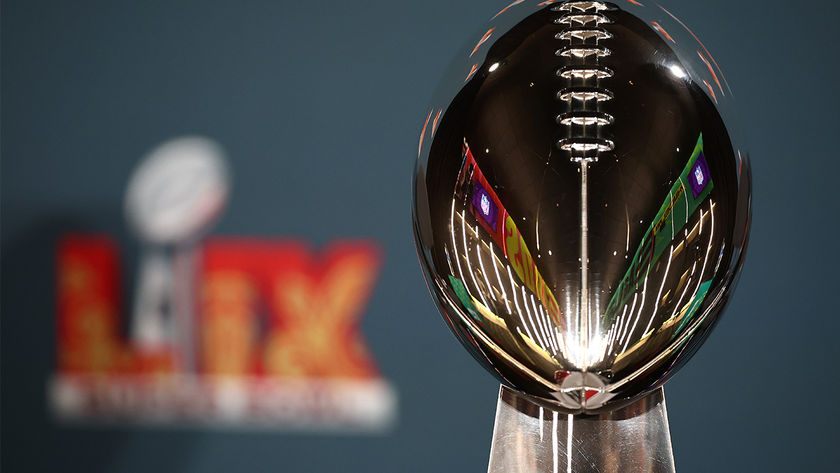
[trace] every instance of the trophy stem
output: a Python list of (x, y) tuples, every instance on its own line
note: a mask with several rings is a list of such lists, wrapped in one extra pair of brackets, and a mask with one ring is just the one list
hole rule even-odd
[(654, 472), (658, 473), (675, 472), (673, 454), (663, 391), (661, 387), (648, 396), (626, 407), (600, 415), (569, 415), (537, 405), (503, 385), (499, 395), (488, 472)]

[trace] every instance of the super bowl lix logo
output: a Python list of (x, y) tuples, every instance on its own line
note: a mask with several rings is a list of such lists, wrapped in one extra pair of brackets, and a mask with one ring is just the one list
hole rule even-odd
[[(58, 242), (56, 261), (56, 354), (57, 370), (48, 382), (48, 402), (55, 416), (64, 421), (248, 425), (298, 429), (376, 431), (389, 427), (395, 420), (397, 404), (396, 391), (382, 376), (362, 336), (360, 322), (379, 275), (383, 251), (371, 240), (339, 240), (318, 252), (299, 239), (214, 238), (182, 244), (150, 246), (140, 258), (136, 289), (131, 297), (123, 297), (119, 246), (107, 235), (67, 234)], [(134, 301), (130, 317), (125, 317), (124, 299)]]

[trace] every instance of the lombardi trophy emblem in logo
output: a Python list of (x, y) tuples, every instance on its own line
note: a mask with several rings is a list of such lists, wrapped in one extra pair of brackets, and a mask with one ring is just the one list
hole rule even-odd
[(490, 460), (490, 471), (675, 471), (661, 386), (691, 357), (709, 334), (730, 297), (744, 259), (750, 219), (750, 174), (746, 151), (740, 145), (729, 88), (710, 53), (683, 24), (657, 3), (581, 1), (519, 1), (498, 13), (461, 52), (437, 88), (421, 134), (414, 181), (413, 220), (417, 250), (430, 290), (444, 318), (468, 351), (502, 382)]
[(166, 142), (152, 152), (135, 172), (128, 185), (125, 202), (126, 216), (133, 231), (146, 247), (141, 258), (138, 288), (132, 322), (131, 336), (141, 351), (159, 351), (168, 346), (178, 346), (180, 368), (190, 373), (196, 369), (193, 354), (195, 350), (194, 331), (193, 287), (198, 242), (221, 215), (226, 202), (230, 187), (226, 162), (221, 147), (211, 140), (201, 137), (184, 137)]

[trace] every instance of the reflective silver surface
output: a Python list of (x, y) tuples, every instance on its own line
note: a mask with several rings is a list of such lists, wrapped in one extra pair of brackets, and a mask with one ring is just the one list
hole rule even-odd
[(664, 397), (660, 387), (650, 395), (626, 407), (596, 416), (575, 416), (538, 406), (503, 385), (500, 392), (488, 469), (489, 473), (530, 472), (649, 472), (666, 473), (675, 471), (674, 461)]
[(550, 407), (569, 413), (598, 413), (620, 408), (656, 390), (696, 351), (715, 324), (728, 301), (743, 262), (750, 219), (750, 180), (747, 153), (739, 144), (729, 89), (714, 60), (684, 25), (656, 4), (589, 2), (515, 2), (494, 18), (454, 61), (435, 94), (420, 135), (414, 183), (414, 228), (418, 254), (431, 292), (453, 332), (477, 360), (504, 383)]

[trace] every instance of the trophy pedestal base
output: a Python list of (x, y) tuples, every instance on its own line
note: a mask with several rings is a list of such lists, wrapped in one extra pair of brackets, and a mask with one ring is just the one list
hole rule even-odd
[(662, 387), (643, 399), (621, 409), (600, 415), (580, 416), (565, 414), (539, 406), (508, 388), (502, 385), (498, 402), (488, 472), (641, 472), (674, 473), (675, 469), (664, 397)]

